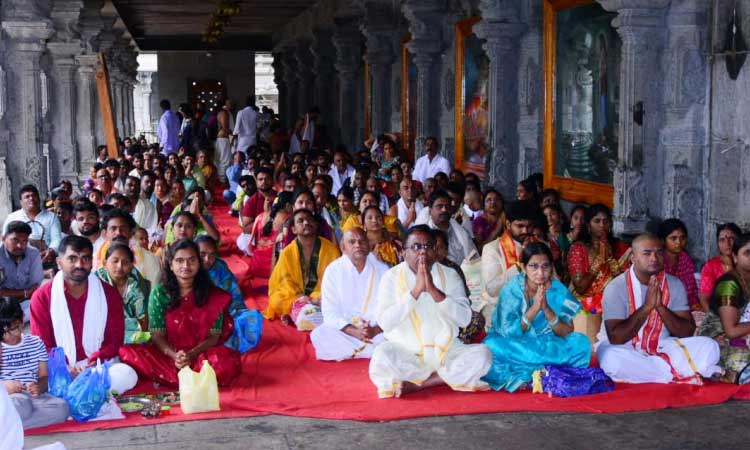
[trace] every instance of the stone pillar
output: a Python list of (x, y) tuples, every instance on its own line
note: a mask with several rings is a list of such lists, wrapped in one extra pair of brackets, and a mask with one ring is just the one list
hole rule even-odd
[(9, 147), (14, 151), (6, 162), (14, 193), (21, 185), (29, 183), (36, 185), (42, 193), (48, 191), (47, 174), (47, 165), (43, 154), (41, 125), (42, 121), (42, 81), (40, 65), (41, 54), (45, 49), (45, 42), (54, 32), (52, 22), (39, 17), (29, 20), (3, 20), (2, 28), (9, 38), (6, 44), (8, 95), (8, 105), (13, 114), (8, 115)]
[(81, 52), (80, 42), (62, 43), (54, 42), (48, 44), (48, 50), (52, 54), (53, 64), (53, 70), (51, 88), (53, 108), (52, 112), (53, 122), (50, 144), (51, 163), (54, 180), (68, 180), (74, 183), (78, 181), (79, 158), (76, 139), (76, 110), (78, 105), (76, 95), (76, 83), (77, 63), (75, 56)]
[(294, 55), (297, 61), (297, 76), (299, 85), (298, 106), (299, 114), (304, 114), (313, 106), (315, 85), (314, 83), (315, 79), (313, 69), (314, 61), (314, 57), (311, 51), (312, 42), (303, 38), (296, 43)]
[(399, 41), (394, 40), (394, 35), (397, 35), (392, 5), (388, 3), (372, 1), (365, 3), (365, 20), (360, 28), (366, 40), (366, 50), (365, 59), (369, 66), (372, 83), (371, 96), (372, 113), (371, 118), (371, 131), (374, 136), (390, 131), (391, 71), (398, 51), (394, 48), (394, 44)]
[(115, 124), (118, 138), (121, 139), (124, 135), (123, 108), (122, 106), (123, 102), (123, 81), (119, 66), (114, 66), (109, 73), (110, 77), (110, 85), (111, 87), (113, 108), (115, 119)]
[(336, 142), (339, 134), (335, 108), (337, 92), (333, 87), (335, 86), (335, 69), (334, 65), (336, 56), (336, 50), (332, 42), (333, 31), (327, 28), (318, 28), (313, 30), (314, 39), (312, 44), (311, 51), (314, 56), (313, 71), (316, 75), (315, 80), (314, 97), (313, 102), (321, 109), (321, 122), (325, 124), (328, 136)]
[(297, 63), (293, 50), (288, 48), (284, 50), (284, 55), (282, 60), (283, 64), (283, 74), (286, 87), (286, 96), (284, 104), (285, 108), (285, 115), (289, 128), (293, 130), (298, 114), (298, 104), (299, 88), (298, 79), (296, 75)]
[(281, 120), (283, 126), (288, 128), (290, 126), (287, 122), (286, 108), (287, 92), (286, 84), (284, 80), (284, 66), (282, 60), (282, 53), (276, 51), (272, 54), (274, 59), (272, 65), (274, 72), (274, 81), (277, 87), (278, 95), (278, 107), (276, 112)]
[(95, 163), (97, 142), (97, 122), (101, 119), (96, 82), (96, 74), (98, 67), (98, 57), (95, 53), (75, 56), (78, 63), (76, 78), (76, 105), (75, 124), (76, 142), (80, 159), (79, 172), (83, 179), (88, 174), (87, 169)]
[(340, 142), (350, 151), (356, 151), (359, 147), (356, 138), (357, 119), (358, 115), (356, 110), (357, 100), (357, 72), (361, 64), (361, 34), (359, 30), (359, 20), (357, 16), (351, 15), (334, 18), (335, 28), (332, 41), (337, 51), (335, 66), (339, 79), (339, 96), (338, 119), (340, 130)]
[(152, 90), (152, 76), (155, 72), (137, 72), (137, 83), (134, 90), (134, 109), (135, 131), (136, 135), (153, 132), (150, 107)]
[(491, 2), (481, 2), (483, 20), (474, 27), (477, 36), (485, 40), (483, 47), (490, 61), (489, 76), (489, 104), (490, 152), (486, 161), (488, 169), (488, 184), (498, 189), (505, 195), (513, 195), (516, 183), (516, 173), (515, 168), (517, 148), (512, 141), (510, 130), (516, 125), (518, 118), (513, 103), (517, 95), (518, 75), (518, 50), (521, 35), (526, 29), (525, 24), (520, 23), (516, 12), (512, 6), (506, 4), (506, 8), (496, 8), (486, 4)]
[[(613, 212), (615, 233), (635, 234), (644, 230), (648, 220), (649, 203), (656, 199), (649, 198), (646, 179), (657, 179), (657, 165), (653, 163), (659, 159), (655, 148), (650, 148), (647, 156), (644, 143), (658, 140), (657, 113), (660, 95), (658, 79), (659, 71), (643, 69), (659, 67), (659, 55), (665, 8), (671, 0), (598, 0), (606, 10), (619, 13), (613, 23), (622, 39), (620, 75), (620, 87), (618, 164), (614, 174), (615, 199)], [(636, 124), (632, 114), (638, 104), (642, 104), (645, 112), (643, 125)], [(652, 167), (647, 170), (644, 162), (648, 158)]]
[(435, 136), (440, 141), (439, 121), (441, 108), (440, 95), (440, 56), (443, 51), (442, 26), (442, 19), (446, 13), (445, 2), (438, 0), (406, 0), (403, 5), (404, 14), (408, 22), (412, 40), (406, 45), (417, 68), (417, 99), (415, 153), (415, 158), (420, 157), (423, 152), (425, 138)]

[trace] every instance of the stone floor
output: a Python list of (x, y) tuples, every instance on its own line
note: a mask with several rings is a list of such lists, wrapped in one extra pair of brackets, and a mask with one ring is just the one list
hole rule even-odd
[(401, 449), (406, 448), (440, 450), (445, 449), (565, 449), (578, 450), (585, 449), (630, 450), (673, 449), (678, 450), (701, 449), (723, 450), (748, 448), (746, 433), (750, 402), (729, 402), (721, 405), (613, 415), (531, 413), (497, 414), (466, 416), (436, 417), (381, 423), (324, 420), (274, 416), (167, 424), (102, 431), (28, 437), (26, 449), (60, 440), (70, 449), (148, 449), (161, 450), (184, 449), (221, 450), (242, 449)]

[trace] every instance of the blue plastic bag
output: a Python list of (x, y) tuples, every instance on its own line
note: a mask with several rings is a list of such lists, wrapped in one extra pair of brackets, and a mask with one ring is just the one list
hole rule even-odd
[(234, 319), (234, 330), (232, 335), (225, 343), (226, 346), (237, 350), (241, 353), (244, 353), (255, 348), (260, 341), (262, 333), (263, 316), (258, 310), (246, 310), (239, 313)]
[(98, 414), (102, 406), (107, 402), (111, 381), (109, 373), (109, 365), (98, 363), (97, 366), (87, 368), (75, 378), (69, 386), (65, 399), (68, 404), (71, 416), (78, 422), (85, 422), (95, 418)]
[(580, 368), (560, 366), (547, 366), (541, 371), (541, 386), (544, 393), (548, 393), (556, 397), (573, 397), (608, 392), (614, 390), (615, 384), (613, 380), (600, 368)]
[(52, 395), (64, 399), (72, 379), (67, 367), (66, 357), (62, 348), (58, 347), (53, 347), (49, 353), (48, 370), (48, 392)]

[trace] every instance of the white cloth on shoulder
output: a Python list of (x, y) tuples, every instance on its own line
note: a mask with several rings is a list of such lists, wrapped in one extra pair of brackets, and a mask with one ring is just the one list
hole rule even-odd
[[(92, 272), (88, 277), (88, 289), (84, 314), (82, 344), (86, 354), (82, 359), (87, 358), (99, 350), (104, 339), (104, 334), (108, 312), (107, 302), (101, 280)], [(55, 275), (52, 283), (50, 313), (56, 344), (63, 349), (68, 360), (71, 365), (79, 361), (79, 357), (84, 355), (76, 355), (76, 340), (66, 298), (62, 270)]]

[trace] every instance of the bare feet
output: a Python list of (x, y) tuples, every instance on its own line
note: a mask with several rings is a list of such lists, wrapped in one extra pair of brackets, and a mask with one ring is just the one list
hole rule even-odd
[(293, 325), (293, 322), (290, 316), (291, 315), (283, 315), (280, 320), (281, 320), (281, 323), (288, 326)]
[(421, 390), (430, 387), (436, 386), (444, 383), (444, 381), (439, 377), (437, 373), (433, 373), (432, 375), (419, 385), (410, 382), (404, 381), (400, 383), (394, 387), (394, 398), (400, 398), (402, 395)]

